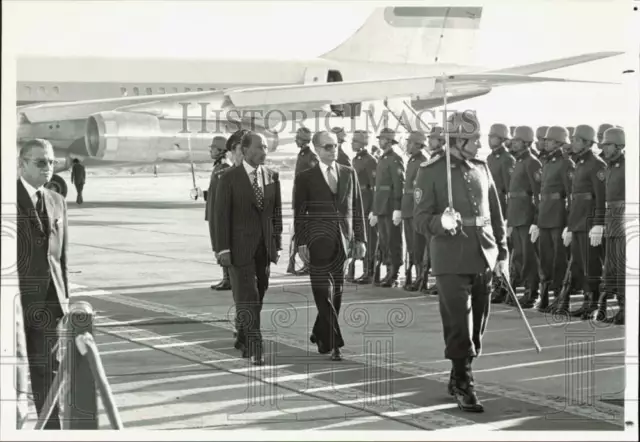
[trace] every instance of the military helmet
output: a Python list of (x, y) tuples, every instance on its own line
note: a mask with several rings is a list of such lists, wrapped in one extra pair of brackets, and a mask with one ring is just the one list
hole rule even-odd
[(448, 118), (446, 130), (451, 138), (470, 139), (480, 136), (480, 125), (476, 113), (473, 111), (466, 111), (462, 112), (455, 112)]
[(574, 138), (580, 138), (584, 140), (589, 141), (596, 142), (596, 133), (592, 126), (586, 125), (577, 125), (573, 134)]
[(532, 128), (528, 126), (519, 126), (515, 128), (513, 139), (520, 139), (525, 142), (533, 142), (534, 140), (534, 133)]
[(377, 137), (379, 139), (385, 139), (389, 140), (392, 144), (398, 144), (398, 143), (395, 138), (396, 136), (396, 131), (390, 128), (383, 128), (380, 133)]
[(504, 139), (509, 139), (510, 137), (509, 130), (506, 125), (498, 123), (491, 125), (491, 127), (489, 133), (489, 137), (494, 136)]
[(544, 138), (547, 139), (563, 143), (568, 145), (568, 133), (567, 129), (561, 126), (550, 126)]
[(599, 134), (603, 134), (609, 129), (615, 126), (611, 125), (613, 124), (606, 123), (602, 123), (598, 128), (597, 133)]
[(536, 138), (539, 139), (544, 139), (549, 128), (548, 126), (541, 126), (537, 128), (536, 133)]
[(625, 146), (625, 133), (623, 129), (615, 127), (607, 129), (604, 133), (602, 144), (604, 145), (609, 144), (613, 144), (623, 146)]

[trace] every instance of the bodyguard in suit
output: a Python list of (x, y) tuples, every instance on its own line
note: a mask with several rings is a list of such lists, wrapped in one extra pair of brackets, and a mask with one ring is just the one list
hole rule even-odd
[[(67, 260), (68, 228), (66, 202), (61, 195), (44, 187), (53, 175), (55, 160), (53, 149), (48, 140), (34, 139), (23, 144), (20, 153), (20, 163), (21, 175), (17, 183), (17, 194), (18, 210), (17, 215), (18, 233), (17, 266), (31, 384), (36, 410), (40, 413), (58, 369), (59, 363), (54, 349), (58, 342), (57, 327), (60, 320), (68, 311), (68, 300), (69, 294)], [(44, 429), (60, 429), (59, 411), (56, 404)]]
[[(215, 136), (210, 146), (210, 151), (211, 159), (215, 161), (210, 180), (210, 185), (207, 193), (205, 211), (205, 219), (208, 223), (212, 248), (215, 253), (215, 225), (214, 210), (216, 191), (220, 176), (230, 167), (230, 163), (227, 158), (227, 151), (226, 147), (227, 139), (223, 136)], [(223, 279), (217, 284), (212, 284), (210, 289), (221, 291), (231, 289), (228, 268), (223, 267)]]
[(452, 360), (452, 369), (448, 392), (456, 398), (459, 407), (464, 411), (479, 412), (484, 410), (474, 391), (474, 381), (471, 368), (473, 358), (479, 356), (484, 332), (488, 322), (491, 281), (494, 272), (499, 276), (508, 277), (508, 255), (505, 226), (496, 188), (486, 162), (475, 158), (479, 147), (480, 125), (474, 113), (466, 112), (451, 115), (446, 129), (450, 131), (451, 166), (450, 171), (453, 210), (448, 210), (447, 179), (448, 174), (446, 156), (437, 157), (424, 164), (419, 171), (414, 192), (415, 200), (414, 221), (418, 231), (431, 235), (430, 254), (439, 295), (440, 309), (445, 341), (445, 358)]
[(331, 360), (341, 360), (340, 348), (345, 346), (338, 321), (344, 282), (345, 263), (348, 258), (359, 259), (364, 258), (366, 237), (360, 188), (356, 172), (351, 168), (337, 164), (337, 139), (335, 135), (325, 130), (314, 134), (313, 143), (320, 160), (320, 164), (296, 176), (294, 186), (294, 219), (295, 237), (299, 254), (304, 261), (309, 263), (311, 284), (318, 313), (311, 336), (312, 343), (316, 343), (321, 354), (332, 352)]
[(250, 357), (253, 365), (260, 365), (264, 362), (260, 318), (264, 296), (268, 288), (270, 269), (270, 264), (278, 262), (281, 249), (282, 221), (281, 192), (278, 173), (264, 166), (267, 152), (267, 141), (263, 135), (249, 130), (242, 138), (241, 147), (244, 157), (242, 165), (230, 169), (221, 175), (216, 192), (216, 199), (214, 216), (215, 222), (216, 250), (220, 264), (229, 268), (232, 290), (236, 308), (236, 322), (237, 338), (235, 346), (243, 351), (243, 356)]
[(73, 160), (73, 164), (71, 174), (71, 183), (75, 185), (77, 193), (76, 201), (79, 205), (83, 203), (83, 196), (82, 194), (86, 179), (86, 173), (85, 168), (80, 162), (77, 158)]

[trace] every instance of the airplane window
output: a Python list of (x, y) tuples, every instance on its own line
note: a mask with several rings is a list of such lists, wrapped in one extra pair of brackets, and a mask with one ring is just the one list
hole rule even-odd
[(139, 95), (139, 89), (138, 87), (134, 87), (133, 89), (134, 95), (137, 95), (135, 96)]
[(32, 91), (30, 86), (25, 86), (24, 88), (26, 93), (29, 95), (31, 95)]
[(41, 86), (38, 89), (39, 93), (41, 94), (45, 94), (45, 87)]
[(203, 88), (197, 88), (197, 91), (203, 91)]
[(215, 88), (210, 88), (211, 91), (215, 91), (217, 89)]
[(121, 94), (122, 96), (126, 96), (127, 94), (127, 88), (125, 87), (121, 87), (120, 90), (121, 90)]
[(172, 89), (173, 93), (178, 93), (178, 89), (177, 87), (173, 87)]
[(54, 86), (53, 89), (53, 91), (55, 95), (59, 95), (59, 88), (58, 86)]
[(164, 94), (165, 94), (165, 89), (164, 87), (160, 87), (159, 89), (159, 93)]
[(151, 87), (147, 87), (146, 90), (147, 95), (152, 95), (152, 89)]
[(191, 90), (191, 88), (186, 87), (185, 90), (185, 92), (190, 92)]

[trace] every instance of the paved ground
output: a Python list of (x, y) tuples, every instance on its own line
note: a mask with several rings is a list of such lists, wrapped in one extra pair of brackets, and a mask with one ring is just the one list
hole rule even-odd
[[(487, 412), (475, 415), (460, 412), (445, 391), (451, 363), (443, 358), (443, 346), (437, 299), (395, 289), (346, 286), (341, 320), (347, 345), (343, 362), (333, 362), (317, 353), (307, 339), (316, 311), (306, 278), (285, 276), (287, 255), (274, 268), (262, 316), (269, 365), (250, 367), (233, 348), (231, 293), (210, 291), (209, 285), (222, 274), (214, 262), (204, 218), (204, 203), (187, 200), (191, 176), (94, 177), (86, 184), (84, 206), (75, 206), (75, 190), (70, 190), (70, 266), (74, 300), (88, 300), (98, 312), (96, 337), (124, 424), (132, 429), (205, 428), (388, 430), (435, 429), (576, 430), (622, 430), (624, 426), (624, 326), (598, 327), (589, 322), (569, 322), (528, 310), (527, 316), (544, 350), (537, 354), (515, 309), (507, 306), (494, 306), (481, 358), (475, 362), (475, 377)], [(290, 187), (284, 182), (283, 197), (289, 201)]]

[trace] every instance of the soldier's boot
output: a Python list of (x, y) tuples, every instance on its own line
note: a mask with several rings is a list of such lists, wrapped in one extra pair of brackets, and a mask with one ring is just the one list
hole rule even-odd
[(455, 396), (455, 381), (456, 383), (455, 374), (455, 369), (452, 365), (452, 368), (450, 374), (449, 383), (448, 381), (447, 391), (450, 396)]
[(548, 305), (548, 290), (545, 298), (544, 292), (540, 297), (537, 289), (529, 287), (528, 286), (525, 290), (524, 296), (520, 302), (522, 309), (529, 309), (535, 307), (539, 307), (540, 303)]
[(593, 320), (597, 322), (604, 322), (607, 318), (607, 301), (610, 295), (607, 291), (603, 291), (600, 296), (597, 302), (597, 308), (593, 316)]
[(423, 285), (423, 277), (424, 279), (423, 270), (424, 265), (416, 265), (416, 279), (411, 286), (405, 289), (405, 290), (413, 292), (417, 291), (421, 289)]
[(468, 358), (454, 360), (455, 380), (454, 389), (453, 387), (454, 396), (460, 409), (467, 412), (483, 412), (484, 408), (480, 402), (475, 392), (472, 370), (472, 358), (468, 357)]
[(547, 312), (552, 313), (558, 313), (569, 314), (570, 310), (570, 303), (571, 293), (569, 289), (564, 290), (562, 289), (558, 289), (553, 291), (556, 293), (554, 301), (551, 303), (547, 309)]
[(570, 316), (574, 317), (578, 317), (582, 319), (588, 319), (591, 315), (597, 308), (597, 301), (593, 292), (586, 292), (583, 296), (583, 302), (580, 308), (577, 310), (570, 312)]
[(624, 325), (625, 323), (625, 295), (623, 294), (619, 294), (618, 296), (618, 300), (619, 310), (614, 317), (613, 323), (617, 325)]
[(296, 274), (295, 265), (295, 255), (292, 255), (289, 260), (289, 263), (287, 268), (286, 273), (291, 274)]
[(384, 278), (380, 278), (381, 267), (379, 264), (376, 268), (376, 273), (374, 276), (374, 284), (377, 286), (381, 286), (390, 278), (391, 274), (390, 270), (390, 266), (386, 265), (385, 264), (386, 269), (386, 273)]
[(349, 265), (347, 273), (346, 278), (345, 278), (347, 282), (353, 283), (355, 279), (355, 260), (352, 260)]
[(361, 277), (358, 278), (353, 281), (357, 284), (371, 284), (373, 279), (373, 272), (370, 268), (366, 267)]
[(220, 291), (224, 291), (229, 290), (231, 289), (231, 285), (229, 275), (229, 271), (227, 267), (223, 267), (223, 279), (219, 284), (215, 286), (215, 290)]
[(390, 288), (396, 288), (399, 284), (398, 279), (399, 269), (393, 265), (388, 268), (388, 272), (386, 277), (384, 281), (380, 285), (381, 287)]
[(492, 283), (492, 291), (491, 298), (490, 302), (493, 304), (502, 303), (505, 301), (507, 293), (504, 289), (500, 283), (500, 279), (494, 277)]
[(437, 296), (438, 292), (436, 284), (434, 284), (430, 286), (428, 286), (428, 282), (427, 284), (428, 279), (425, 279), (424, 289), (423, 287), (422, 292), (426, 295)]
[(403, 289), (408, 291), (412, 288), (413, 284), (412, 271), (413, 265), (414, 267), (413, 263), (409, 263), (405, 271), (405, 283), (403, 287)]

